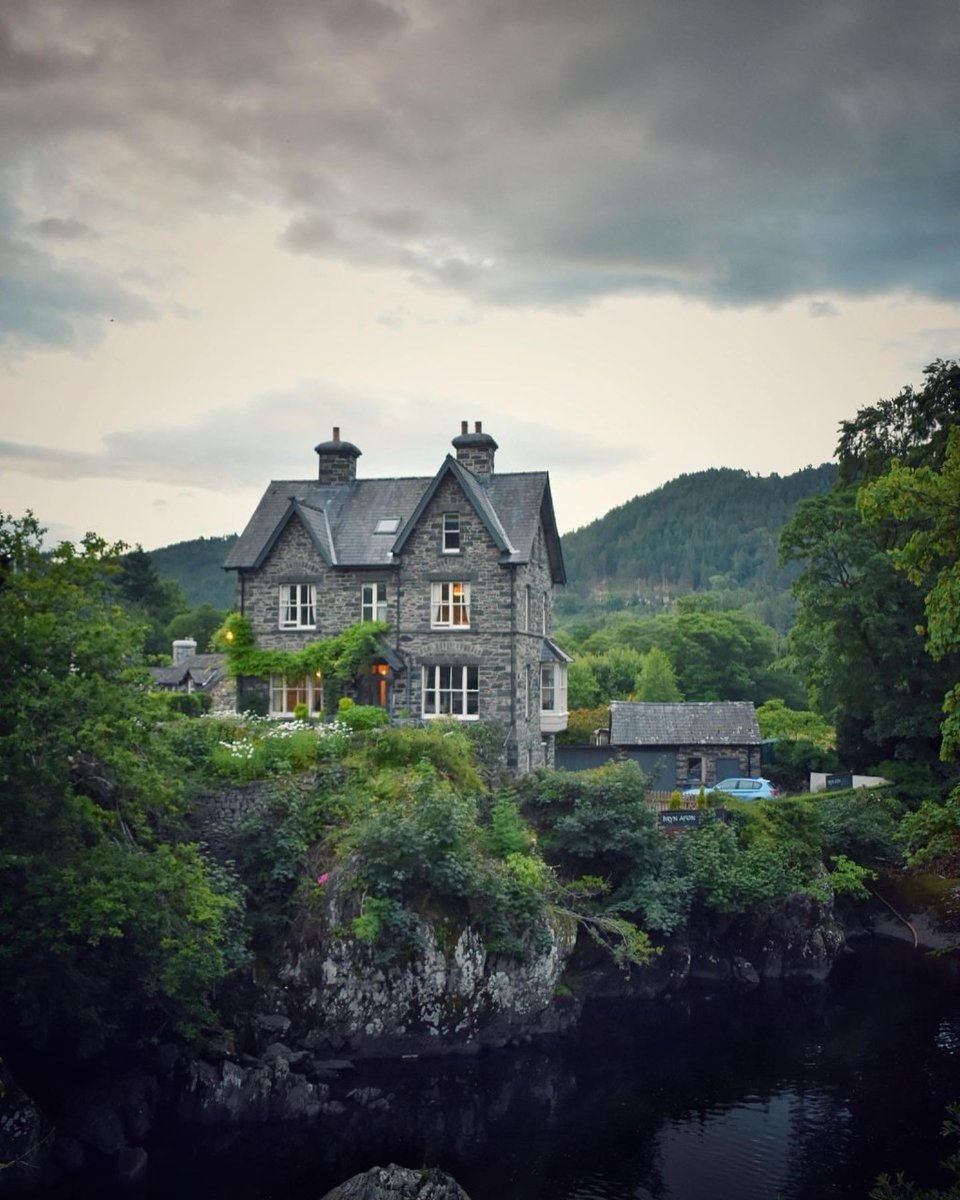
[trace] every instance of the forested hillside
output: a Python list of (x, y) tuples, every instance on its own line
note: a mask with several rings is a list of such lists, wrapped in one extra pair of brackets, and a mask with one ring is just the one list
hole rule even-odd
[(568, 614), (611, 599), (661, 608), (679, 593), (712, 589), (772, 596), (786, 593), (797, 570), (787, 571), (778, 566), (778, 534), (801, 500), (827, 492), (836, 478), (836, 466), (827, 463), (788, 475), (755, 476), (743, 470), (718, 468), (681, 476), (650, 493), (636, 497), (588, 525), (562, 538), (569, 583), (562, 607)]
[(223, 571), (223, 563), (236, 538), (235, 534), (216, 537), (203, 537), (170, 545), (149, 552), (153, 567), (161, 577), (172, 580), (180, 586), (189, 605), (196, 606), (208, 604), (219, 610), (228, 610), (234, 606), (235, 574)]

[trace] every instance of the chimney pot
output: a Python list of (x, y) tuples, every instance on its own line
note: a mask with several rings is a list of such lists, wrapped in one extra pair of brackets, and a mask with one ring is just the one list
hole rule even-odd
[(461, 420), (461, 435), (466, 435), (468, 432), (469, 423), (465, 420)]
[(482, 423), (479, 421), (475, 421), (475, 432), (479, 434), (482, 432)]
[(340, 441), (340, 427), (333, 427), (333, 432), (332, 439), (335, 443)]

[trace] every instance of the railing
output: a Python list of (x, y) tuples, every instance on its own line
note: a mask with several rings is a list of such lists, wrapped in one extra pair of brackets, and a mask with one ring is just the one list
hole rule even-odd
[[(649, 791), (647, 795), (647, 804), (655, 811), (664, 811), (670, 809), (673, 795), (672, 791)], [(697, 809), (698, 796), (681, 796), (680, 809)]]

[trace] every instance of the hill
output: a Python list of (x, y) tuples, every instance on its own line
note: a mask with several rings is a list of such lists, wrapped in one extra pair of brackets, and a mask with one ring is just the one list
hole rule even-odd
[[(634, 605), (661, 608), (677, 595), (694, 591), (728, 592), (751, 608), (763, 598), (778, 609), (778, 598), (787, 596), (795, 571), (780, 569), (777, 557), (778, 535), (800, 500), (828, 491), (836, 477), (836, 465), (827, 463), (788, 475), (757, 476), (743, 470), (717, 468), (682, 476), (645, 495), (637, 497), (561, 539), (570, 583), (561, 610), (570, 613), (601, 606), (618, 607)], [(783, 613), (770, 612), (763, 617), (776, 627), (783, 624)]]
[(209, 604), (218, 609), (227, 610), (233, 607), (236, 582), (235, 573), (223, 571), (223, 563), (230, 549), (238, 538), (236, 534), (217, 537), (203, 537), (174, 544), (150, 551), (150, 558), (155, 571), (164, 578), (173, 580), (180, 585), (190, 607)]

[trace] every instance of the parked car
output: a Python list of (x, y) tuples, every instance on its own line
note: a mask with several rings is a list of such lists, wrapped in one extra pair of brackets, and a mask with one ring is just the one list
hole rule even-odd
[[(777, 789), (769, 780), (762, 778), (737, 777), (724, 779), (713, 786), (703, 788), (706, 794), (712, 794), (721, 792), (739, 799), (746, 800), (769, 798), (776, 798), (779, 794)], [(685, 789), (681, 795), (687, 797), (698, 797), (701, 789), (697, 786)]]

